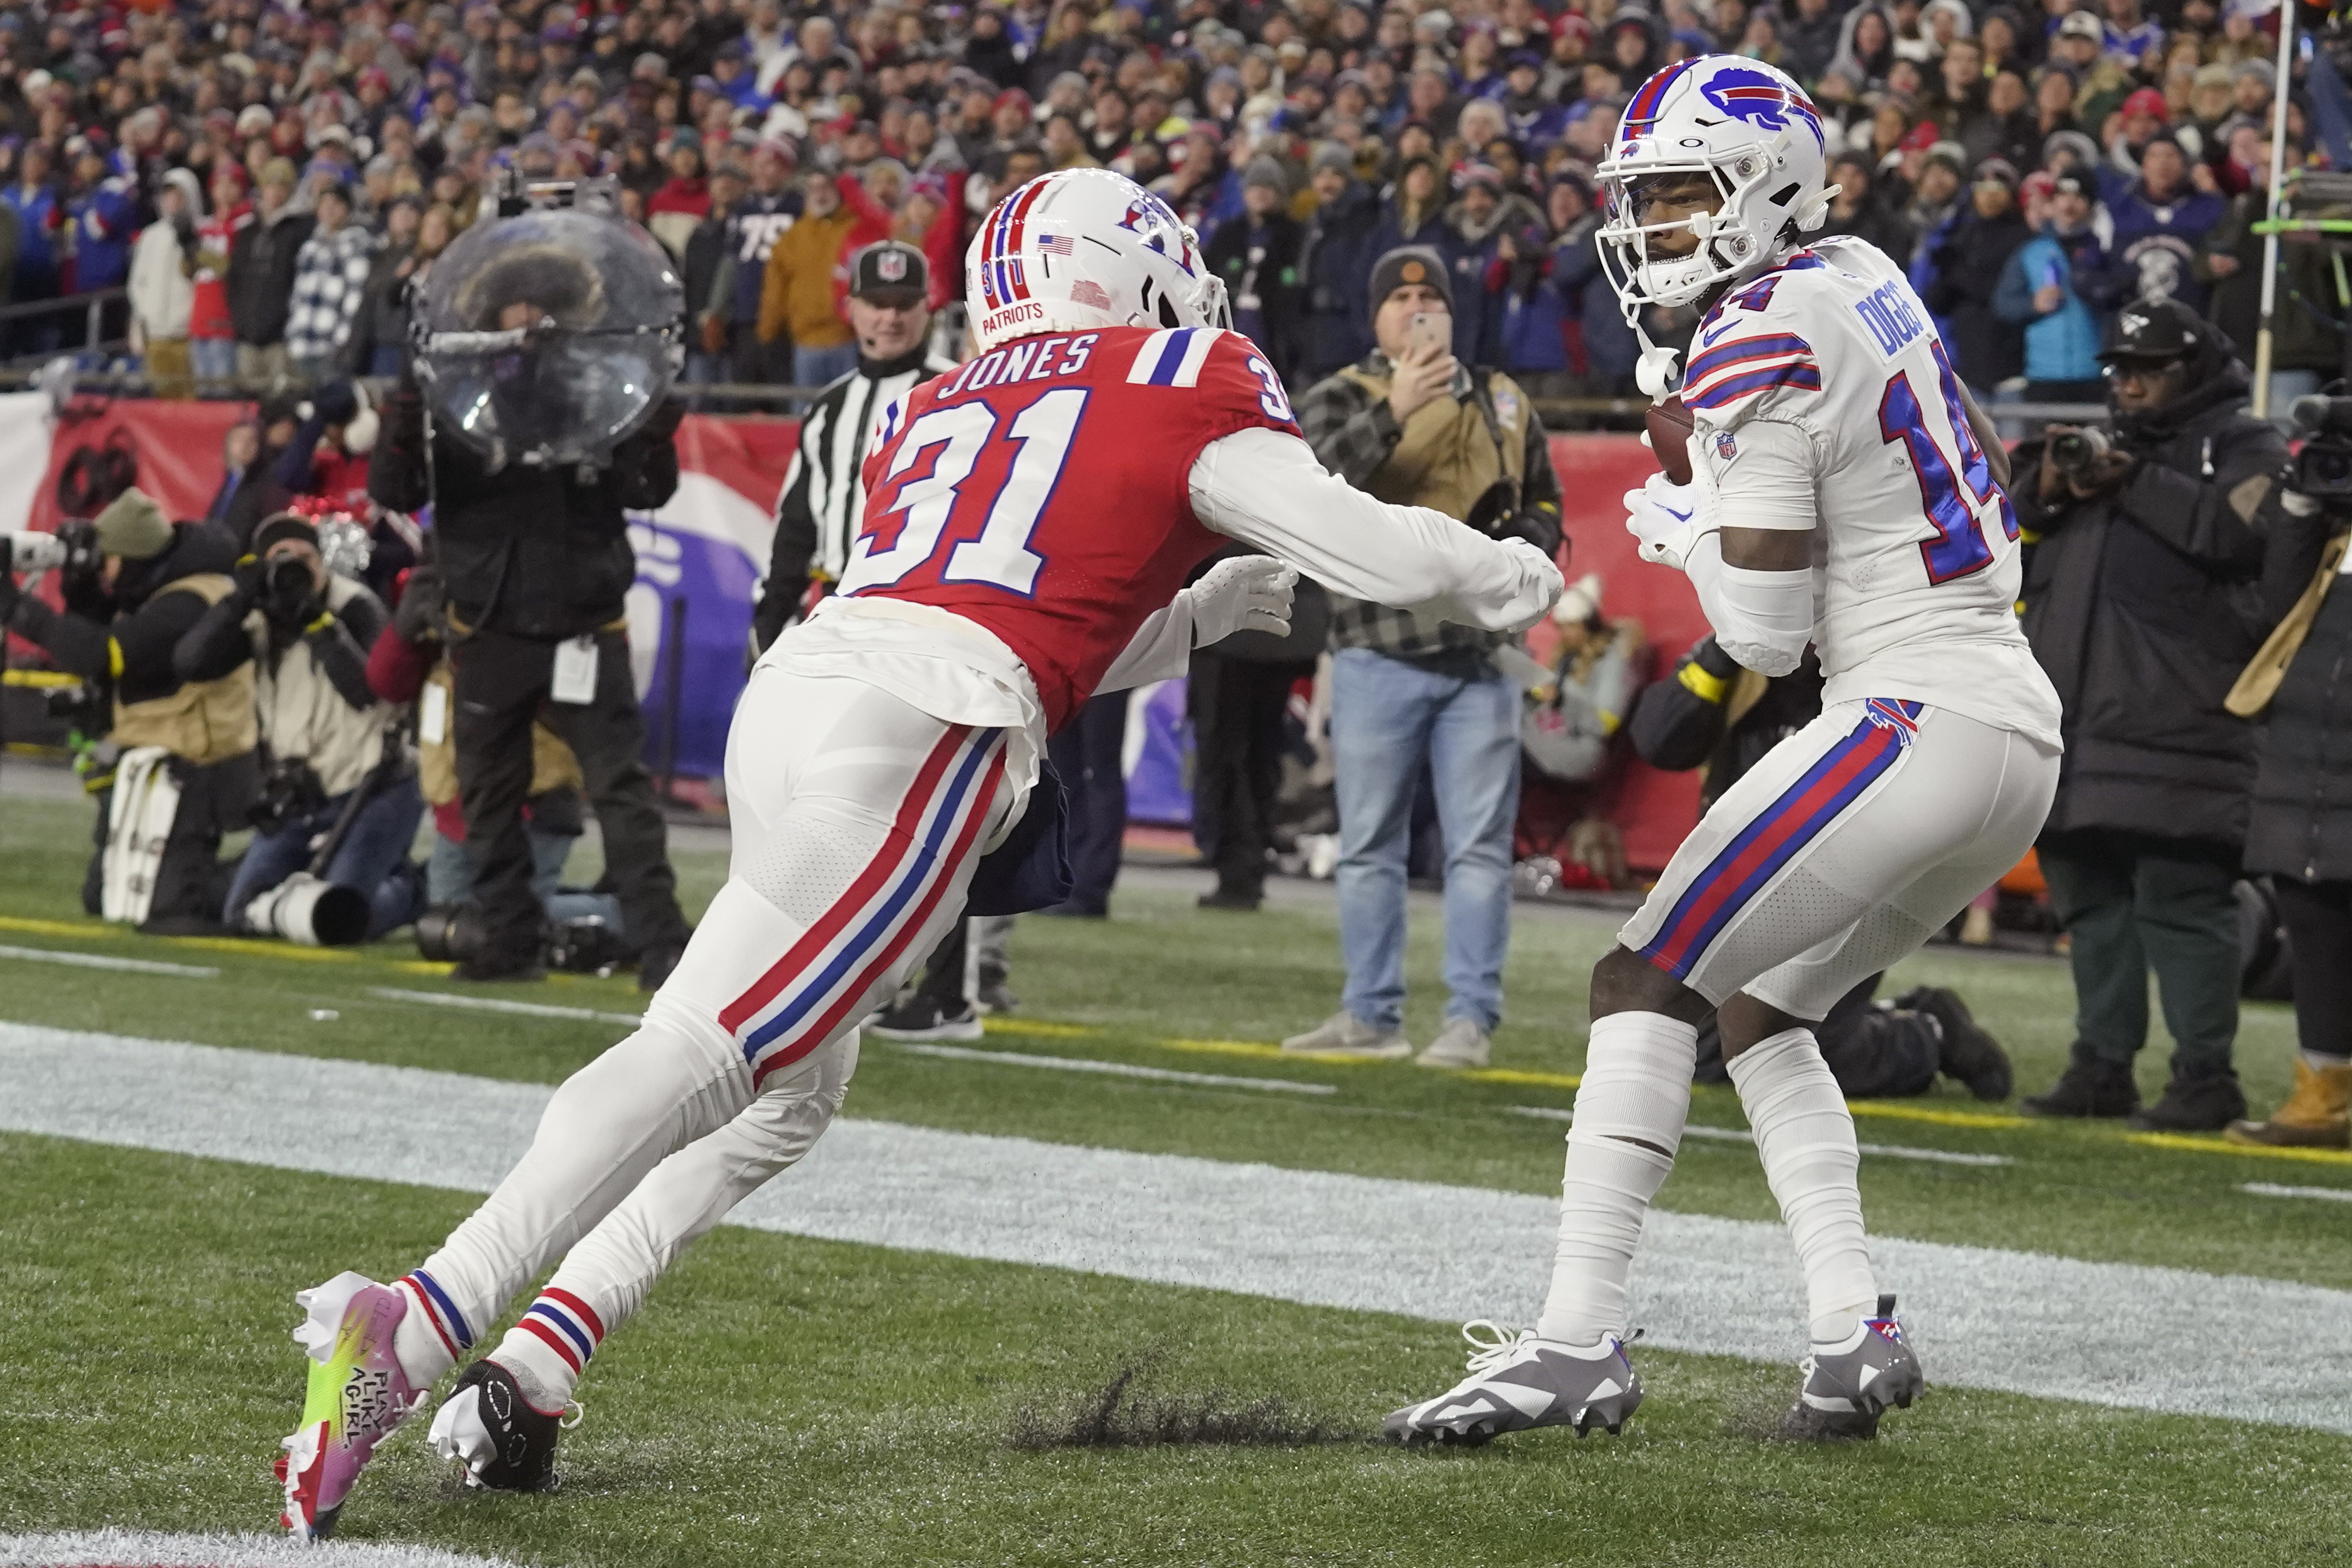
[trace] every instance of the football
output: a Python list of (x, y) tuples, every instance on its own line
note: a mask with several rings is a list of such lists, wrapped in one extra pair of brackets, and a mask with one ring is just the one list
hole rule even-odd
[(1666, 478), (1677, 485), (1691, 483), (1692, 474), (1687, 441), (1693, 428), (1693, 419), (1678, 395), (1671, 395), (1646, 411), (1645, 425), (1648, 440)]

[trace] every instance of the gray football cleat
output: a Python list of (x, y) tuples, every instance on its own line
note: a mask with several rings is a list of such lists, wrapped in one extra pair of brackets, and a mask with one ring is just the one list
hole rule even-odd
[(1895, 1315), (1895, 1297), (1881, 1295), (1876, 1316), (1864, 1319), (1851, 1339), (1834, 1347), (1817, 1346), (1800, 1364), (1805, 1374), (1799, 1400), (1781, 1420), (1778, 1436), (1792, 1440), (1817, 1441), (1874, 1438), (1881, 1415), (1890, 1407), (1909, 1407), (1924, 1392), (1924, 1375)]
[(1309, 1031), (1282, 1040), (1280, 1048), (1286, 1054), (1341, 1057), (1376, 1060), (1401, 1060), (1411, 1057), (1414, 1049), (1400, 1026), (1384, 1030), (1360, 1020), (1343, 1009)]
[(1438, 1397), (1392, 1412), (1383, 1422), (1383, 1436), (1412, 1447), (1440, 1442), (1476, 1447), (1503, 1433), (1552, 1426), (1572, 1426), (1580, 1438), (1596, 1426), (1616, 1435), (1642, 1401), (1641, 1384), (1619, 1339), (1607, 1335), (1597, 1346), (1580, 1347), (1539, 1338), (1532, 1329), (1513, 1333), (1482, 1319), (1464, 1325), (1463, 1337), (1475, 1348), (1468, 1360), (1469, 1376)]

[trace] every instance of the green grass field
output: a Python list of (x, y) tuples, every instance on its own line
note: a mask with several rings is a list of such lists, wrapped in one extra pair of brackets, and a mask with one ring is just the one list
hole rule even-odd
[[(1940, 1387), (1869, 1447), (1801, 1451), (1758, 1438), (1794, 1387), (1790, 1367), (1641, 1351), (1649, 1399), (1622, 1439), (1532, 1433), (1472, 1454), (1406, 1455), (1363, 1440), (1385, 1411), (1457, 1375), (1460, 1348), (1442, 1325), (1094, 1276), (723, 1228), (698, 1245), (591, 1369), (555, 1498), (466, 1497), (408, 1433), (391, 1444), (344, 1514), (342, 1533), (551, 1563), (2323, 1563), (2352, 1557), (2352, 1437)], [(299, 1404), (291, 1293), (347, 1267), (391, 1277), (432, 1247), (475, 1200), (452, 1193), (0, 1133), (0, 1533), (120, 1524), (169, 1531), (264, 1530), (276, 1514), (268, 1465)], [(1583, 978), (1613, 927), (1580, 915), (1532, 910), (1517, 925), (1495, 1073), (1265, 1061), (1265, 1044), (1328, 1013), (1339, 985), (1333, 916), (1319, 903), (1240, 916), (1200, 911), (1164, 885), (1121, 890), (1110, 922), (1023, 921), (1013, 948), (1023, 1014), (992, 1029), (991, 1048), (1332, 1085), (1315, 1098), (1045, 1071), (867, 1048), (846, 1114), (964, 1131), (1541, 1194), (1557, 1190), (1560, 1128), (1512, 1109), (1569, 1106), (1582, 1055)], [(96, 971), (0, 957), (0, 1020), (553, 1083), (622, 1035), (625, 1025), (459, 1013), (381, 994), (449, 986), (399, 945), (341, 953), (139, 938), (82, 920), (75, 903), (89, 826), (80, 805), (0, 797), (0, 944), (217, 966), (211, 981)], [(2352, 1161), (2293, 1161), (2134, 1141), (2118, 1130), (2034, 1124), (1945, 1089), (1920, 1101), (1857, 1108), (1864, 1141), (2011, 1157), (2000, 1168), (1866, 1158), (1864, 1193), (1877, 1234), (2352, 1288), (2352, 1207), (2247, 1194), (2247, 1182), (2352, 1188)], [(1239, 1407), (1267, 1397), (1327, 1432), (1313, 1443), (1027, 1449), (1012, 1441), (1026, 1413), (1050, 1420), (1135, 1364), (1147, 1391)], [(1910, 960), (1889, 982), (1954, 984), (2018, 1058), (2021, 1090), (2042, 1088), (2064, 1056), (2072, 994), (2062, 964), (1943, 951)], [(1693, 1140), (1660, 1199), (1664, 1208), (1756, 1221), (1775, 1213), (1750, 1149)], [(2284, 1090), (2294, 1032), (2285, 1008), (2247, 1008), (2241, 1066), (2258, 1106)], [(562, 979), (503, 996), (622, 1013), (641, 1005), (627, 982)], [(1436, 921), (1416, 919), (1410, 1027), (1424, 1040), (1437, 1022)], [(680, 858), (691, 907), (709, 898), (723, 868), (709, 854)], [(1694, 1121), (1743, 1126), (1728, 1090), (1701, 1090)], [(2162, 1040), (2144, 1058), (2144, 1089), (2161, 1083)]]

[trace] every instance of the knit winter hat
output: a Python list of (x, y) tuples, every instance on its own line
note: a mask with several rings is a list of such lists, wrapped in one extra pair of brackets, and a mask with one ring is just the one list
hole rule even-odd
[(135, 487), (127, 489), (98, 514), (92, 524), (100, 553), (134, 560), (148, 560), (163, 552), (173, 542), (173, 529), (157, 502)]
[(1382, 255), (1375, 263), (1370, 277), (1370, 302), (1376, 313), (1390, 295), (1402, 288), (1413, 285), (1426, 285), (1444, 299), (1449, 313), (1454, 301), (1448, 268), (1435, 251), (1423, 246), (1402, 247)]

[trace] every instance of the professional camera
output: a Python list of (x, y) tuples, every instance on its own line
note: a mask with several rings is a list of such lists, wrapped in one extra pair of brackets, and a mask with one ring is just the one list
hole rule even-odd
[(299, 758), (275, 758), (264, 773), (257, 796), (248, 811), (248, 821), (258, 833), (274, 834), (290, 821), (310, 815), (325, 804), (326, 797), (318, 777), (307, 763)]
[(470, 901), (435, 904), (415, 921), (415, 934), (420, 956), (429, 962), (463, 963), (483, 952), (486, 934), (478, 907)]
[(547, 968), (564, 973), (608, 975), (631, 956), (621, 933), (601, 918), (592, 917), (556, 923), (550, 937), (544, 956)]
[(2095, 428), (2081, 428), (2062, 433), (2051, 438), (2047, 448), (2051, 462), (2061, 473), (2071, 477), (2083, 472), (2111, 449), (2112, 444), (2105, 432)]
[(268, 563), (262, 583), (262, 601), (266, 613), (273, 619), (288, 624), (310, 619), (318, 593), (310, 567), (305, 560), (289, 554)]
[(28, 574), (55, 570), (70, 578), (94, 574), (100, 561), (93, 525), (87, 521), (74, 520), (61, 523), (54, 533), (23, 532), (0, 533), (0, 572)]
[(372, 916), (368, 898), (358, 889), (328, 882), (306, 871), (293, 874), (275, 887), (257, 896), (243, 912), (244, 924), (253, 931), (276, 935), (302, 945), (331, 947), (353, 945), (365, 939)]
[(2306, 437), (2295, 458), (2289, 489), (2317, 500), (2352, 497), (2352, 397), (2330, 397), (2315, 395), (2297, 398), (2292, 408), (2293, 422)]

